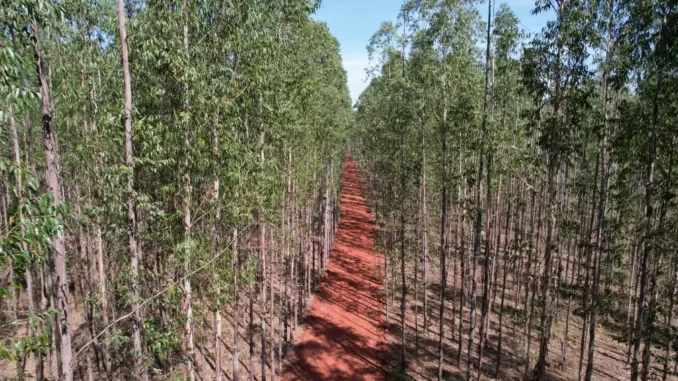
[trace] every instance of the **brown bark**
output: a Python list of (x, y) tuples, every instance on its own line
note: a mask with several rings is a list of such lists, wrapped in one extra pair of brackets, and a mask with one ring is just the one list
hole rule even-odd
[[(55, 206), (59, 206), (63, 202), (62, 189), (59, 171), (59, 164), (60, 160), (56, 136), (52, 122), (52, 106), (50, 102), (50, 91), (43, 68), (42, 52), (40, 32), (37, 21), (33, 20), (31, 24), (32, 30), (32, 37), (36, 62), (36, 68), (40, 89), (42, 107), (41, 113), (43, 132), (43, 144), (47, 165), (45, 178)], [(71, 338), (69, 292), (67, 274), (65, 243), (64, 235), (58, 234), (53, 239), (53, 256), (56, 279), (57, 307), (59, 314), (58, 335), (61, 359), (60, 378), (64, 381), (72, 381), (75, 361), (73, 357)]]
[[(219, 117), (217, 113), (212, 124), (212, 135), (213, 143), (212, 150), (213, 164), (216, 166), (213, 170), (213, 199), (215, 210), (214, 222), (212, 228), (212, 250), (214, 258), (219, 255), (219, 241), (221, 221), (220, 186), (220, 179), (215, 168), (221, 165), (219, 151)], [(216, 381), (222, 381), (222, 317), (221, 313), (222, 305), (218, 299), (215, 311), (215, 377)], [(236, 285), (236, 269), (234, 266), (233, 270), (234, 286)], [(237, 325), (235, 325), (234, 333), (237, 349)], [(217, 294), (217, 298), (220, 298), (221, 292), (219, 288)], [(235, 310), (238, 308), (234, 306), (234, 321), (235, 319)], [(235, 255), (231, 260), (235, 264)], [(236, 236), (232, 244), (236, 244)], [(237, 253), (237, 250), (233, 252)]]
[(426, 182), (427, 176), (426, 167), (427, 169), (426, 153), (424, 148), (423, 156), (422, 177), (422, 222), (423, 268), (423, 310), (424, 328), (427, 334), (429, 333), (428, 308), (428, 265), (429, 248), (428, 225), (427, 192), (427, 187)]
[[(267, 349), (266, 351), (267, 339), (266, 327), (267, 305), (267, 298), (266, 275), (267, 266), (266, 259), (266, 252), (265, 225), (261, 211), (260, 210), (259, 219), (259, 234), (260, 232), (259, 242), (260, 246), (259, 253), (261, 264), (261, 277), (260, 281), (261, 297), (261, 316), (260, 320), (261, 336), (261, 380), (266, 381), (266, 357)], [(263, 149), (261, 153), (263, 155)]]
[[(138, 231), (136, 219), (136, 204), (134, 182), (132, 111), (132, 94), (128, 55), (129, 55), (126, 31), (124, 1), (118, 0), (118, 15), (119, 33), (121, 42), (124, 91), (124, 109), (125, 147), (125, 165), (127, 169), (127, 191), (128, 227), (131, 268), (132, 307), (134, 314), (132, 322), (134, 353), (134, 364), (133, 375), (147, 381), (148, 375), (144, 366), (141, 338), (141, 329), (142, 323), (139, 302), (140, 297), (138, 279), (140, 256), (137, 239)], [(103, 286), (103, 292), (105, 292), (105, 286)], [(103, 278), (101, 284), (104, 285)]]
[(583, 367), (583, 360), (586, 349), (586, 340), (588, 332), (588, 317), (589, 319), (588, 309), (590, 305), (590, 279), (592, 238), (595, 215), (595, 207), (597, 203), (597, 194), (595, 190), (598, 177), (599, 167), (599, 156), (596, 160), (593, 185), (592, 190), (592, 201), (588, 227), (587, 231), (585, 253), (585, 268), (584, 289), (582, 299), (582, 306), (584, 311), (586, 312), (583, 318), (580, 349), (578, 376), (580, 380)]
[(606, 207), (606, 200), (608, 184), (608, 157), (606, 148), (607, 142), (606, 130), (608, 122), (607, 108), (608, 98), (608, 91), (607, 74), (605, 74), (603, 81), (603, 118), (602, 135), (600, 141), (601, 179), (600, 184), (600, 198), (598, 212), (597, 240), (593, 271), (593, 281), (591, 295), (590, 318), (590, 325), (587, 366), (585, 376), (585, 381), (591, 381), (593, 376), (594, 362), (594, 355), (596, 332), (596, 323), (598, 308), (598, 295), (600, 279), (600, 263), (603, 250)]
[(442, 141), (443, 163), (442, 183), (441, 214), (440, 237), (440, 270), (441, 274), (440, 293), (439, 320), (438, 377), (438, 381), (443, 380), (444, 352), (444, 321), (445, 299), (447, 280), (447, 268), (446, 264), (448, 248), (447, 232), (448, 230), (448, 219), (447, 215), (448, 209), (448, 193), (449, 171), (449, 154), (447, 124), (447, 109), (445, 108), (443, 112)]
[[(510, 186), (506, 216), (506, 223), (504, 233), (503, 262), (502, 283), (500, 305), (498, 318), (497, 347), (497, 355), (495, 371), (495, 378), (499, 378), (499, 373), (501, 368), (501, 364), (503, 340), (503, 319), (506, 290), (507, 273), (508, 271), (507, 265), (509, 260), (509, 251), (508, 247), (509, 235), (509, 231), (511, 220), (512, 203), (510, 198), (513, 193), (514, 181), (512, 175), (509, 180)], [(497, 228), (500, 229), (499, 225)]]
[(233, 290), (234, 296), (233, 319), (233, 330), (234, 334), (233, 353), (233, 381), (239, 381), (239, 329), (240, 307), (240, 294), (239, 281), (240, 257), (238, 247), (238, 232), (236, 228), (233, 231), (233, 267)]
[[(17, 211), (18, 219), (17, 224), (19, 227), (21, 239), (21, 249), (27, 252), (28, 246), (25, 240), (23, 209), (24, 202), (23, 193), (23, 179), (21, 173), (16, 173), (16, 190), (18, 197), (18, 204)], [(10, 133), (12, 137), (14, 160), (17, 167), (22, 169), (18, 135), (12, 108), (11, 104), (8, 108)], [(32, 320), (35, 309), (34, 299), (32, 273), (32, 264), (26, 265), (25, 278), (27, 286), (28, 313)], [(11, 311), (15, 320), (16, 318), (18, 302), (16, 289), (11, 286), (12, 294), (12, 307)], [(17, 379), (22, 380), (24, 376), (24, 369), (26, 358), (22, 358), (22, 362), (17, 362)], [(42, 374), (42, 361), (39, 355), (36, 359), (36, 374)], [(10, 262), (10, 279), (13, 285), (14, 271), (11, 259)], [(35, 338), (35, 333), (30, 323), (28, 326), (29, 337)]]
[[(470, 263), (470, 267), (471, 275), (470, 279), (471, 285), (469, 301), (470, 301), (470, 326), (468, 338), (468, 356), (466, 378), (469, 381), (473, 379), (473, 363), (474, 343), (476, 331), (476, 303), (477, 281), (477, 269), (481, 243), (482, 222), (484, 211), (481, 200), (483, 192), (483, 175), (485, 160), (485, 147), (487, 138), (488, 122), (488, 106), (490, 99), (490, 63), (492, 19), (492, 1), (488, 0), (488, 17), (485, 67), (485, 85), (483, 109), (482, 132), (481, 142), (478, 160), (478, 179), (476, 185), (476, 212), (474, 222), (473, 254)], [(487, 207), (489, 208), (490, 191), (488, 181), (488, 200)], [(485, 262), (485, 266), (489, 265), (486, 257)], [(486, 231), (486, 235), (489, 235), (489, 231)]]

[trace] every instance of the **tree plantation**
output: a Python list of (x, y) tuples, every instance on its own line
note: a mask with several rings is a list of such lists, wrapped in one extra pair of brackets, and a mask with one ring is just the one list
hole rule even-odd
[(535, 0), (533, 13), (549, 19), (543, 30), (529, 34), (508, 5), (457, 0), (404, 1), (397, 19), (384, 23), (369, 42), (374, 74), (356, 106), (355, 155), (363, 166), (379, 228), (376, 242), (385, 255), (386, 323), (392, 328), (390, 369), (416, 379), (530, 379), (534, 380), (667, 379), (678, 376), (675, 305), (678, 290), (676, 136), (678, 132), (677, 93), (678, 3), (660, 0)]
[(337, 191), (347, 133), (353, 118), (338, 45), (325, 26), (308, 18), (318, 4), (304, 0), (277, 2), (247, 1), (7, 1), (1, 1), (2, 135), (1, 181), (2, 337), (0, 378), (35, 379), (254, 379), (263, 380), (281, 369), (284, 352), (327, 259), (337, 220)]
[(383, 22), (368, 41), (367, 87), (352, 107), (338, 39), (314, 16), (321, 0), (0, 0), (0, 379), (31, 380), (457, 380), (678, 380), (678, 173), (678, 3), (674, 0), (532, 0), (533, 13), (547, 21), (543, 30), (527, 30), (511, 6), (490, 0), (404, 0), (396, 19)]

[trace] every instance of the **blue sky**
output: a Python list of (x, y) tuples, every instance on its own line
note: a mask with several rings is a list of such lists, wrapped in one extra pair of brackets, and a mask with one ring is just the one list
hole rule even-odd
[[(331, 32), (340, 41), (343, 64), (348, 76), (348, 84), (352, 99), (355, 101), (366, 86), (365, 80), (366, 76), (365, 71), (369, 64), (366, 48), (370, 37), (379, 27), (382, 22), (396, 19), (402, 0), (323, 0), (323, 4), (314, 17), (316, 19), (327, 23)], [(531, 16), (531, 11), (534, 7), (534, 0), (498, 0), (496, 10), (501, 2), (509, 4), (521, 21), (521, 27), (530, 32), (538, 32), (552, 16), (552, 13)], [(477, 6), (486, 18), (486, 1)]]

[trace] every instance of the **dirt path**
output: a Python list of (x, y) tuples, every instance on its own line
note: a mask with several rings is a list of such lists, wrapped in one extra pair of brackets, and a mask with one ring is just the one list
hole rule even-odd
[(326, 381), (335, 380), (384, 380), (382, 364), (386, 335), (383, 325), (385, 314), (379, 272), (384, 258), (375, 251), (373, 238), (374, 218), (370, 212), (363, 197), (356, 164), (348, 158), (345, 164), (340, 208), (341, 218), (337, 234), (325, 275), (308, 310), (305, 329), (295, 348), (295, 353), (286, 370), (282, 380)]

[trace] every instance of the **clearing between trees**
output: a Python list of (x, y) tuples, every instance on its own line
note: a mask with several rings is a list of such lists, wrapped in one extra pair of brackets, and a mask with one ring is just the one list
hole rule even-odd
[(344, 167), (340, 204), (340, 220), (329, 262), (323, 278), (307, 312), (304, 331), (295, 347), (295, 353), (283, 377), (284, 381), (301, 380), (307, 381), (324, 380), (332, 381), (347, 380), (383, 380), (385, 375), (383, 366), (388, 333), (384, 329), (385, 309), (382, 278), (383, 258), (374, 248), (374, 218), (366, 204), (359, 178), (357, 164), (348, 158)]

